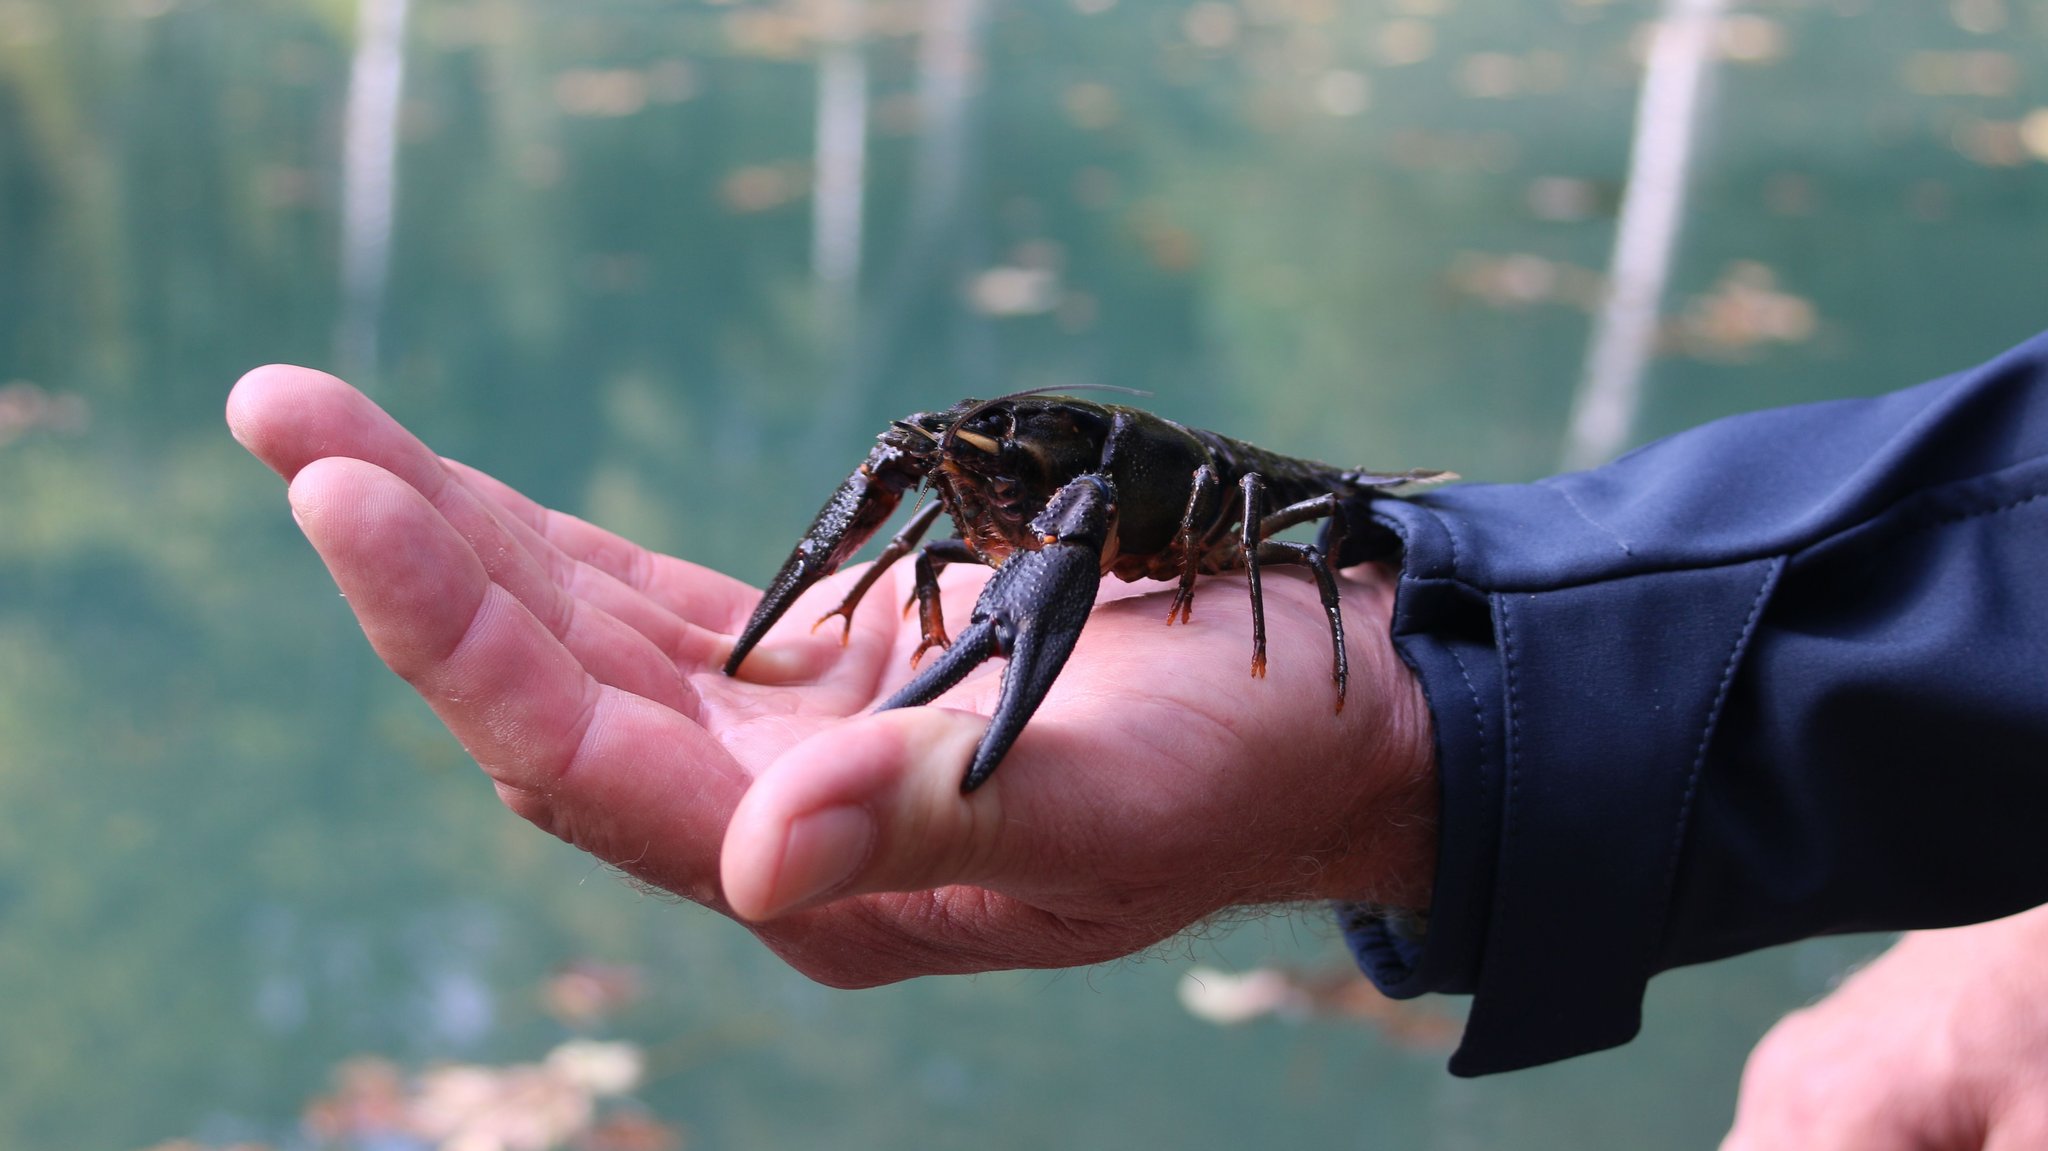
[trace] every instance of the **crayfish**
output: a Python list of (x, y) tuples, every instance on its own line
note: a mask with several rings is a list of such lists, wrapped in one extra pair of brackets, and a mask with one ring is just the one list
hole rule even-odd
[[(1075, 646), (1105, 572), (1126, 580), (1178, 580), (1166, 622), (1189, 621), (1197, 575), (1245, 570), (1253, 624), (1252, 676), (1265, 676), (1266, 646), (1260, 575), (1263, 565), (1305, 565), (1317, 582), (1334, 643), (1333, 677), (1340, 711), (1347, 683), (1345, 640), (1333, 567), (1385, 555), (1396, 546), (1389, 532), (1360, 514), (1371, 498), (1398, 486), (1457, 478), (1431, 469), (1386, 473), (1347, 469), (1272, 453), (1239, 440), (1181, 425), (1137, 408), (1048, 395), (1036, 389), (894, 420), (858, 469), (834, 493), (770, 584), (723, 667), (733, 675), (764, 634), (805, 590), (840, 567), (883, 525), (910, 489), (930, 487), (938, 498), (915, 514), (825, 620), (840, 615), (849, 634), (853, 610), (884, 570), (913, 549), (942, 512), (954, 519), (954, 538), (923, 544), (914, 563), (921, 636), (913, 666), (934, 646), (947, 650), (877, 710), (929, 703), (993, 654), (1008, 658), (995, 713), (961, 782), (965, 793), (984, 782), (1021, 733)], [(941, 614), (937, 574), (947, 563), (978, 562), (995, 568), (958, 640), (949, 640)], [(1321, 519), (1315, 544), (1272, 539), (1276, 532)]]

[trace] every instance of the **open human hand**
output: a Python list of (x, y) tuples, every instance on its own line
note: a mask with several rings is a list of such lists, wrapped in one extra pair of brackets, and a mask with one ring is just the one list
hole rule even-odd
[[(858, 574), (851, 568), (812, 588), (731, 679), (718, 670), (760, 593), (742, 582), (682, 560), (651, 553), (579, 519), (543, 508), (476, 470), (439, 458), (357, 390), (319, 371), (274, 365), (243, 377), (226, 405), (235, 437), (288, 481), (291, 508), (382, 658), (423, 696), (521, 817), (632, 875), (740, 919), (791, 965), (826, 984), (861, 987), (931, 973), (1080, 965), (1133, 953), (1227, 907), (1323, 898), (1426, 907), (1434, 863), (1436, 792), (1427, 707), (1388, 639), (1392, 575), (1369, 564), (1341, 575), (1352, 675), (1347, 706), (1335, 714), (1324, 613), (1305, 574), (1274, 572), (1265, 581), (1271, 664), (1263, 681), (1249, 677), (1249, 605), (1240, 582), (1204, 579), (1188, 626), (1164, 624), (1171, 588), (1146, 583), (1107, 589), (1062, 675), (990, 783), (968, 796), (958, 786), (994, 701), (1002, 666), (992, 661), (929, 707), (870, 711), (908, 678), (919, 629), (895, 609), (909, 594), (909, 565), (898, 565), (862, 604), (842, 645), (838, 623), (807, 631)], [(947, 617), (963, 621), (986, 572), (953, 565), (944, 578)]]

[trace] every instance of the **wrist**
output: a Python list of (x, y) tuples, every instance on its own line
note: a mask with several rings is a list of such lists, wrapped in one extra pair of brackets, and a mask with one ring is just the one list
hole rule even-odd
[(1436, 866), (1440, 798), (1431, 714), (1420, 683), (1393, 648), (1390, 633), (1396, 575), (1389, 567), (1370, 563), (1346, 573), (1354, 580), (1344, 593), (1353, 668), (1362, 672), (1376, 703), (1347, 734), (1355, 753), (1345, 765), (1347, 784), (1340, 839), (1312, 894), (1314, 898), (1369, 904), (1379, 908), (1422, 914), (1430, 906)]

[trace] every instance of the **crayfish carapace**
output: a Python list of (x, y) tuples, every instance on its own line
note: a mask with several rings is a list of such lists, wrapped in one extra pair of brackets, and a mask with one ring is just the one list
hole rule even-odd
[[(1253, 621), (1252, 676), (1263, 677), (1266, 660), (1260, 567), (1275, 564), (1307, 566), (1317, 582), (1332, 632), (1337, 706), (1341, 710), (1348, 675), (1334, 567), (1390, 553), (1391, 534), (1361, 514), (1369, 500), (1395, 487), (1456, 478), (1438, 470), (1383, 473), (1339, 468), (1270, 452), (1228, 437), (1178, 424), (1136, 408), (1026, 392), (913, 415), (885, 430), (863, 464), (838, 488), (774, 578), (723, 666), (729, 676), (799, 595), (851, 557), (893, 513), (905, 493), (928, 484), (938, 498), (913, 517), (832, 612), (850, 623), (854, 608), (886, 567), (912, 550), (942, 512), (954, 519), (955, 537), (923, 545), (915, 560), (915, 597), (922, 631), (918, 657), (934, 645), (948, 649), (878, 709), (928, 703), (993, 654), (1008, 658), (995, 714), (964, 776), (963, 792), (984, 782), (1016, 739), (1065, 664), (1092, 609), (1101, 576), (1179, 581), (1166, 621), (1189, 619), (1197, 575), (1246, 570)], [(959, 639), (948, 640), (941, 615), (936, 572), (956, 561), (995, 566)], [(1271, 539), (1279, 531), (1315, 520), (1323, 521), (1315, 544)]]

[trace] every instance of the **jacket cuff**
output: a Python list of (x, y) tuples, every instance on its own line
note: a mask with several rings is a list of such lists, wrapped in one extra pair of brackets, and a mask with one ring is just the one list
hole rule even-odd
[(1374, 506), (1379, 520), (1402, 536), (1404, 555), (1392, 628), (1396, 648), (1421, 682), (1433, 716), (1442, 799), (1438, 866), (1426, 938), (1414, 939), (1369, 907), (1340, 908), (1345, 934), (1363, 970), (1388, 995), (1401, 999), (1429, 992), (1467, 993), (1476, 998), (1450, 1071), (1465, 1077), (1517, 1069), (1620, 1045), (1638, 1033), (1642, 992), (1654, 971), (1701, 764), (1725, 696), (1782, 562), (1774, 557), (1710, 567), (1644, 571), (1563, 587), (1501, 589), (1458, 569), (1460, 522), (1481, 519), (1495, 535), (1508, 523), (1542, 534), (1560, 522), (1545, 508), (1557, 495), (1542, 485), (1464, 487)]

